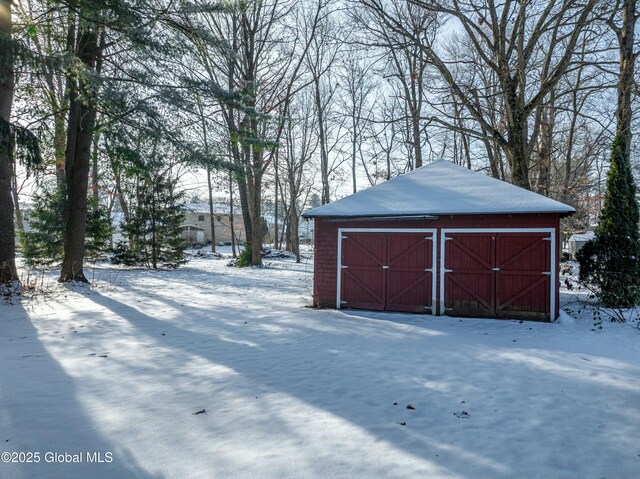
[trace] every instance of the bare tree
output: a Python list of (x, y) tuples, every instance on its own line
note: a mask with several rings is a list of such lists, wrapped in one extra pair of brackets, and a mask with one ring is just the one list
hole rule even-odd
[(359, 160), (365, 164), (362, 152), (362, 147), (365, 137), (365, 131), (372, 116), (372, 109), (371, 98), (377, 86), (373, 73), (374, 63), (366, 63), (362, 55), (355, 51), (349, 51), (341, 61), (338, 77), (340, 81), (340, 89), (338, 101), (341, 110), (348, 119), (347, 127), (349, 140), (349, 154), (351, 167), (352, 185), (353, 193), (357, 192), (357, 167)]
[[(511, 182), (530, 189), (529, 166), (532, 150), (537, 141), (542, 113), (540, 107), (570, 66), (574, 51), (585, 26), (592, 18), (592, 12), (598, 2), (594, 0), (551, 0), (532, 2), (505, 2), (498, 5), (493, 0), (473, 1), (464, 0), (434, 1), (411, 0), (416, 7), (450, 20), (463, 30), (482, 62), (482, 66), (495, 72), (505, 109), (505, 132), (496, 128), (483, 111), (479, 111), (471, 88), (459, 82), (439, 48), (437, 42), (420, 43), (428, 58), (454, 93), (457, 99), (481, 127), (466, 132), (480, 138), (485, 137), (498, 143), (503, 150), (510, 166)], [(416, 33), (406, 26), (382, 0), (361, 0), (362, 4), (380, 16), (386, 28), (414, 43), (418, 40)], [(446, 119), (435, 116), (432, 120), (452, 130), (461, 131), (458, 126)]]
[(341, 51), (342, 43), (339, 39), (339, 26), (331, 15), (326, 15), (317, 26), (311, 36), (308, 25), (305, 29), (310, 40), (310, 47), (307, 52), (305, 66), (313, 86), (315, 111), (317, 118), (316, 126), (319, 139), (321, 183), (322, 181), (321, 196), (322, 205), (331, 202), (330, 180), (331, 168), (329, 156), (332, 148), (330, 144), (331, 112), (335, 102), (335, 95), (337, 90), (335, 69), (337, 60)]
[[(424, 162), (423, 146), (426, 138), (425, 107), (427, 100), (427, 82), (429, 78), (427, 70), (431, 62), (428, 53), (428, 46), (434, 42), (438, 32), (438, 22), (436, 14), (407, 0), (392, 0), (387, 2), (360, 0), (361, 8), (352, 10), (352, 18), (365, 32), (362, 42), (377, 47), (380, 51), (383, 75), (391, 83), (398, 96), (403, 99), (405, 108), (403, 115), (393, 120), (406, 124), (407, 144), (409, 148), (409, 155), (412, 159), (410, 168), (419, 168)], [(393, 28), (389, 28), (390, 24), (402, 25), (402, 31)]]
[(299, 93), (292, 107), (292, 113), (287, 122), (283, 140), (285, 148), (281, 148), (285, 179), (285, 183), (282, 188), (284, 209), (286, 213), (286, 238), (287, 248), (296, 255), (296, 261), (300, 263), (299, 222), (305, 200), (311, 188), (313, 176), (309, 170), (309, 164), (319, 146), (319, 139), (315, 136), (317, 118), (314, 113), (314, 96), (312, 88), (307, 88)]

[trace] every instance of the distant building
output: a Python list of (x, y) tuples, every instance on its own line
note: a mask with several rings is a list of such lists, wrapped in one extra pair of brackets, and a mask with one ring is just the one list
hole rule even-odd
[(571, 259), (574, 260), (576, 259), (576, 254), (584, 245), (588, 241), (595, 237), (595, 232), (587, 232), (585, 233), (575, 234), (570, 237), (568, 241), (568, 251)]
[[(185, 217), (182, 227), (183, 229), (183, 234), (188, 244), (205, 244), (211, 242), (211, 234), (210, 211), (208, 203), (188, 203), (183, 206)], [(215, 203), (214, 205), (214, 216), (215, 240), (216, 244), (231, 244), (230, 209), (228, 205)], [(243, 217), (239, 206), (237, 212), (234, 208), (233, 220), (235, 237), (238, 242), (244, 243), (246, 239)]]

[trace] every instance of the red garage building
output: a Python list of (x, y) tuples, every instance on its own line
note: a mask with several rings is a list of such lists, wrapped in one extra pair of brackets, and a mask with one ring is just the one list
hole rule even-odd
[(558, 316), (559, 224), (560, 218), (575, 213), (572, 207), (510, 184), (444, 161), (438, 161), (337, 201), (308, 211), (304, 216), (315, 220), (315, 250), (314, 303), (321, 307), (352, 308), (429, 313), (439, 315), (528, 319), (550, 321)]

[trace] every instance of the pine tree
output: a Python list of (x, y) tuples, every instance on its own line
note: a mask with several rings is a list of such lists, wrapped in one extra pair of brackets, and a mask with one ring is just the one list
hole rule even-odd
[(594, 239), (587, 243), (577, 255), (581, 266), (580, 279), (596, 285), (599, 289), (599, 298), (606, 307), (631, 307), (640, 303), (640, 261), (638, 257), (640, 253), (639, 210), (635, 194), (636, 190), (629, 161), (625, 154), (627, 150), (623, 136), (617, 136), (614, 142), (611, 159), (611, 165), (607, 178), (605, 199)]
[[(40, 195), (36, 196), (35, 208), (30, 217), (29, 230), (21, 234), (20, 241), (22, 252), (26, 262), (30, 266), (49, 266), (61, 263), (63, 256), (63, 247), (65, 226), (66, 194), (63, 184), (50, 190), (46, 190)], [(92, 208), (94, 200), (90, 195), (87, 200), (90, 208), (87, 219), (87, 230), (85, 240), (86, 259), (91, 260), (103, 259), (110, 251), (109, 245), (113, 229), (107, 209), (101, 205), (96, 208)]]
[(160, 174), (140, 180), (136, 194), (136, 204), (131, 207), (128, 221), (122, 225), (122, 229), (128, 240), (120, 242), (116, 245), (113, 260), (114, 264), (123, 264), (131, 266), (140, 265), (152, 268), (175, 268), (186, 262), (184, 254), (185, 241), (182, 235), (182, 226), (184, 218), (184, 214), (181, 208), (183, 193), (176, 193), (176, 186), (177, 180), (165, 178)]

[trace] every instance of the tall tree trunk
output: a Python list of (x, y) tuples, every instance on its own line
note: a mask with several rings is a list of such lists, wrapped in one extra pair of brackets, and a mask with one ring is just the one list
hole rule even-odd
[(100, 133), (96, 129), (93, 136), (93, 144), (91, 158), (91, 188), (93, 204), (92, 203), (92, 208), (95, 213), (99, 207), (99, 196), (98, 173), (98, 146)]
[(278, 218), (278, 209), (279, 203), (278, 199), (279, 189), (279, 148), (274, 153), (274, 186), (275, 190), (274, 195), (274, 246), (276, 249), (280, 249), (279, 242), (279, 234), (278, 227), (279, 229)]
[[(253, 227), (252, 222), (250, 198), (248, 193), (247, 176), (246, 174), (237, 174), (236, 179), (238, 186), (238, 193), (245, 231), (245, 238), (247, 242), (250, 242), (252, 235)], [(238, 159), (236, 163), (239, 166), (243, 166), (244, 162), (240, 158), (240, 154), (238, 150)]]
[[(54, 136), (53, 140), (54, 156), (56, 167), (56, 179), (58, 188), (62, 189), (66, 188), (65, 162), (66, 157), (68, 117), (67, 108), (72, 84), (68, 77), (66, 82), (64, 93), (60, 101), (55, 95), (54, 73), (52, 69), (50, 73), (47, 77), (49, 84), (49, 88), (52, 93), (52, 104), (56, 110), (53, 115), (54, 129)], [(67, 26), (66, 53), (70, 56), (75, 55), (75, 47), (76, 25), (77, 20), (75, 11), (70, 8), (67, 15)]]
[(351, 117), (352, 121), (351, 128), (352, 128), (351, 135), (351, 158), (352, 180), (352, 185), (353, 193), (357, 193), (357, 177), (356, 173), (357, 155), (357, 147), (358, 137), (357, 133), (358, 123), (357, 112), (355, 106), (355, 94), (354, 97), (354, 106), (351, 112)]
[(515, 185), (530, 190), (529, 171), (529, 151), (527, 139), (526, 126), (525, 122), (519, 120), (511, 123), (507, 128), (509, 140), (508, 144), (503, 148), (509, 164), (511, 177), (511, 182)]
[(539, 129), (539, 136), (537, 156), (538, 156), (537, 166), (538, 174), (536, 180), (536, 192), (543, 195), (548, 196), (549, 192), (549, 179), (551, 164), (552, 140), (552, 119), (547, 107), (543, 107)]
[(252, 254), (251, 265), (262, 265), (261, 253), (263, 238), (261, 213), (262, 191), (262, 166), (263, 154), (262, 150), (256, 147), (252, 147), (253, 159), (252, 170), (253, 168), (253, 190), (251, 195), (253, 204), (252, 211), (252, 227), (253, 225), (251, 240)]
[[(562, 201), (567, 202), (573, 201), (570, 194), (570, 187), (572, 183), (574, 173), (573, 170), (573, 157), (574, 139), (576, 132), (576, 127), (579, 116), (579, 109), (577, 99), (577, 89), (573, 89), (572, 94), (572, 101), (571, 118), (568, 131), (567, 145), (567, 149), (565, 157), (565, 163), (564, 167), (565, 171), (562, 188)], [(578, 81), (581, 77), (581, 70), (578, 73)], [(577, 81), (575, 85), (580, 85)]]
[(157, 226), (156, 222), (157, 214), (156, 201), (157, 189), (157, 185), (158, 179), (154, 178), (152, 181), (152, 197), (151, 220), (151, 231), (152, 235), (151, 242), (152, 264), (153, 269), (157, 269), (158, 246), (157, 235)]
[(324, 111), (322, 103), (320, 88), (320, 81), (319, 76), (313, 79), (315, 88), (314, 95), (315, 104), (317, 111), (318, 127), (320, 150), (321, 172), (322, 189), (321, 198), (321, 204), (328, 204), (330, 200), (329, 169), (328, 153), (327, 149), (325, 125)]
[(15, 257), (14, 209), (11, 188), (13, 173), (13, 144), (10, 125), (10, 120), (14, 91), (13, 50), (11, 32), (12, 27), (11, 8), (11, 0), (0, 0), (0, 284), (6, 284), (18, 279)]
[(617, 129), (616, 134), (624, 139), (625, 150), (624, 153), (625, 158), (630, 159), (630, 152), (632, 136), (631, 124), (632, 114), (632, 94), (635, 86), (634, 77), (635, 58), (634, 51), (634, 39), (635, 25), (637, 20), (636, 11), (636, 0), (623, 0), (622, 9), (622, 25), (616, 32), (618, 37), (620, 60), (620, 69), (617, 87), (618, 93), (618, 98), (616, 115), (617, 123)]
[(229, 197), (230, 201), (229, 220), (230, 227), (231, 231), (231, 237), (232, 255), (234, 258), (237, 256), (236, 249), (235, 225), (234, 216), (234, 210), (233, 187), (233, 176), (231, 172), (229, 174), (229, 193), (230, 193)]
[(211, 167), (207, 164), (207, 173), (208, 193), (210, 220), (211, 247), (211, 251), (215, 253), (216, 251), (215, 223), (214, 209), (213, 202), (213, 196), (211, 174)]
[(419, 107), (412, 104), (411, 107), (411, 124), (412, 144), (414, 152), (415, 158), (415, 169), (420, 168), (423, 164), (422, 151), (422, 147), (420, 131), (420, 114)]
[(296, 205), (296, 200), (295, 195), (292, 194), (290, 200), (291, 203), (289, 209), (289, 221), (291, 233), (291, 251), (295, 254), (297, 263), (301, 262), (300, 253), (299, 224), (299, 220), (298, 213)]
[[(95, 88), (85, 75), (80, 75), (79, 78), (71, 81), (67, 142), (65, 158), (65, 174), (68, 192), (66, 225), (64, 243), (64, 255), (59, 282), (76, 281), (88, 282), (83, 271), (87, 214), (87, 198), (92, 142), (96, 116), (96, 93)], [(91, 28), (85, 28), (79, 36), (75, 55), (89, 71), (95, 71), (96, 63), (99, 54), (98, 37), (97, 32)]]
[[(91, 185), (92, 197), (93, 203), (92, 208), (94, 213), (98, 211), (99, 205), (99, 186), (98, 182), (99, 176), (99, 167), (98, 163), (99, 157), (98, 153), (99, 153), (98, 147), (100, 138), (100, 130), (94, 126), (97, 121), (97, 113), (94, 122), (93, 135), (92, 156)], [(100, 56), (96, 58), (95, 76), (99, 77), (102, 71), (102, 57)], [(106, 38), (105, 30), (103, 30), (100, 36), (99, 45), (104, 45)]]
[(54, 155), (56, 167), (56, 178), (58, 187), (62, 188), (66, 180), (64, 167), (65, 161), (66, 139), (65, 115), (64, 112), (56, 112), (53, 119), (54, 125), (54, 136), (53, 141)]
[[(24, 233), (24, 225), (23, 214), (20, 207), (19, 200), (19, 195), (17, 175), (16, 163), (14, 160), (13, 164), (12, 185), (11, 191), (12, 190), (13, 203), (15, 211), (15, 225), (20, 233)], [(13, 146), (15, 151), (15, 145), (13, 145)], [(13, 156), (15, 159), (15, 154)]]

